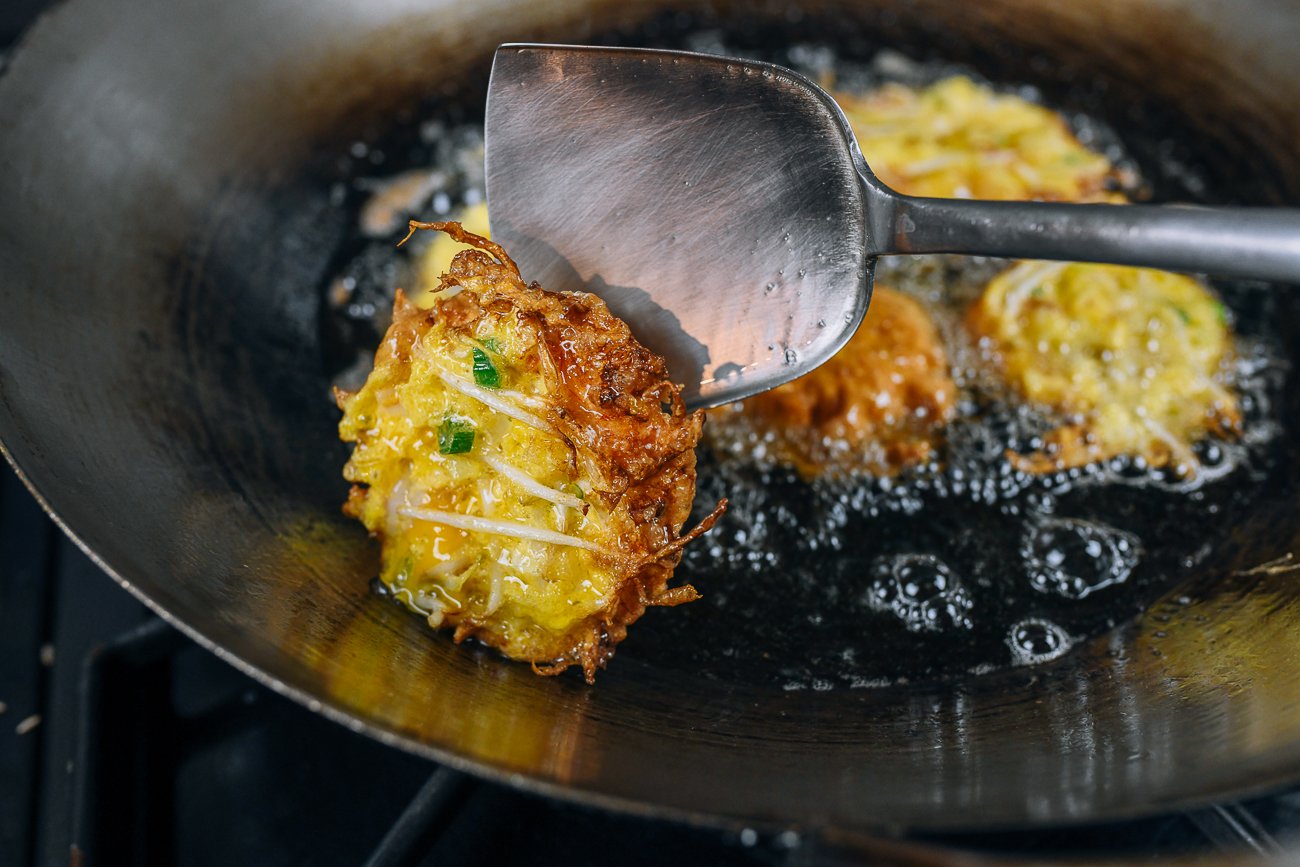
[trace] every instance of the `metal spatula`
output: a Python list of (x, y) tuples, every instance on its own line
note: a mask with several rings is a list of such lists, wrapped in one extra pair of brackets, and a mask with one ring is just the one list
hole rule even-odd
[(663, 355), (692, 408), (737, 400), (795, 378), (828, 359), (849, 339), (868, 307), (874, 257), (894, 253), (957, 253), (1134, 264), (1231, 276), (1300, 281), (1300, 211), (971, 201), (907, 197), (888, 189), (871, 172), (841, 111), (825, 91), (795, 72), (771, 64), (680, 52), (543, 45), (503, 45), (496, 54), (488, 94), (486, 125), (487, 188), (492, 232), (519, 263), (525, 277), (553, 289), (585, 288), (600, 295), (646, 345)]

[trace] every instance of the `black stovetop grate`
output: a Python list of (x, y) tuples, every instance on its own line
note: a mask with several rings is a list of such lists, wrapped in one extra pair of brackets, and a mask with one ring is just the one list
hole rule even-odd
[[(843, 856), (794, 833), (770, 835), (702, 829), (575, 806), (474, 779), (377, 743), (281, 697), (199, 648), (119, 588), (56, 530), (6, 467), (0, 477), (0, 796), (0, 865), (359, 865), (476, 864), (509, 865), (771, 865), (841, 862)], [(1300, 788), (1271, 797), (1103, 826), (950, 837), (925, 842), (987, 853), (1069, 854), (1141, 859), (1167, 853), (1280, 853), (1279, 838), (1300, 841)]]

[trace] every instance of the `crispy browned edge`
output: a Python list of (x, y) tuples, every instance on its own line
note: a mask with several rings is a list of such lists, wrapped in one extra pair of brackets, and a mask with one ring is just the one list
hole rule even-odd
[[(951, 377), (948, 355), (936, 326), (920, 302), (881, 283), (874, 288), (871, 312), (843, 349), (825, 363), (804, 376), (744, 401), (743, 414), (762, 431), (776, 434), (774, 447), (782, 462), (791, 464), (807, 481), (845, 468), (829, 462), (820, 441), (828, 437), (841, 438), (860, 448), (873, 441), (883, 449), (883, 464), (858, 463), (858, 468), (889, 475), (934, 456), (946, 425), (955, 417), (957, 388)], [(889, 393), (896, 405), (907, 408), (909, 415), (892, 423), (886, 421), (873, 398), (879, 392)], [(897, 383), (889, 375), (898, 371), (898, 358), (910, 358), (903, 375)], [(919, 406), (929, 410), (925, 423), (918, 423), (912, 415)]]

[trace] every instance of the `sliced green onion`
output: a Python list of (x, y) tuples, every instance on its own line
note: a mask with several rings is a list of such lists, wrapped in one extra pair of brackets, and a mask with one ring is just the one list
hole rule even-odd
[(1173, 304), (1173, 308), (1184, 324), (1192, 324), (1192, 317), (1181, 307)]
[(440, 453), (450, 455), (467, 453), (472, 450), (475, 440), (475, 432), (474, 425), (468, 421), (446, 418), (438, 428), (438, 441)]
[(486, 349), (491, 352), (497, 354), (501, 354), (501, 348), (498, 340), (494, 337), (489, 337), (477, 342)]
[(477, 385), (488, 388), (498, 388), (500, 384), (500, 376), (497, 369), (484, 351), (477, 348), (472, 348), (472, 367), (474, 380)]

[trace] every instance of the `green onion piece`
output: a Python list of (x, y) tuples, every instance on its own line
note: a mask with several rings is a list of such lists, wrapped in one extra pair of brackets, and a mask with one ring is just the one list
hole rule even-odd
[(1226, 308), (1224, 304), (1216, 300), (1214, 303), (1217, 319), (1220, 324), (1226, 326), (1228, 323), (1228, 318)]
[(472, 348), (472, 367), (474, 380), (477, 385), (488, 388), (498, 388), (500, 384), (500, 376), (498, 371), (484, 351), (477, 348)]
[(501, 354), (501, 348), (498, 340), (494, 337), (489, 337), (478, 342), (486, 349), (496, 354)]
[(1191, 316), (1181, 307), (1174, 305), (1174, 309), (1184, 324), (1191, 324), (1192, 320)]
[(471, 422), (448, 418), (443, 421), (438, 429), (438, 441), (440, 453), (450, 455), (467, 453), (472, 450), (475, 439), (475, 429)]

